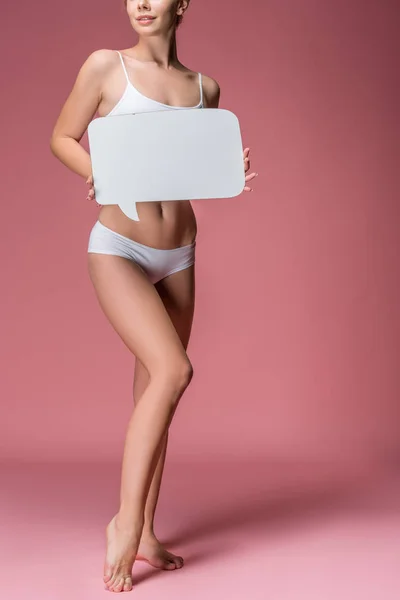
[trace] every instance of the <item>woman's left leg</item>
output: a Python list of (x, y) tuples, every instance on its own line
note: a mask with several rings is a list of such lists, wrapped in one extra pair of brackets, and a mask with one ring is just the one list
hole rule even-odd
[[(195, 264), (185, 269), (172, 274), (155, 284), (157, 290), (173, 323), (186, 351), (188, 345), (193, 321), (195, 301)], [(183, 566), (183, 558), (167, 551), (158, 540), (154, 532), (154, 519), (164, 467), (168, 440), (168, 431), (162, 444), (160, 457), (150, 487), (145, 508), (145, 521), (142, 536), (137, 555), (137, 559), (145, 560), (155, 567), (172, 570)], [(135, 404), (139, 402), (148, 384), (149, 378), (148, 372), (140, 361), (136, 358), (133, 388), (133, 398)]]

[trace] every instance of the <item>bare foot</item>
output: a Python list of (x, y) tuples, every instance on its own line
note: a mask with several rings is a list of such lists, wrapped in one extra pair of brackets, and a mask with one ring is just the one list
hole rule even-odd
[(106, 528), (107, 546), (103, 580), (105, 584), (105, 589), (115, 592), (132, 591), (132, 569), (139, 544), (140, 538), (140, 532), (138, 533), (134, 530), (123, 530), (118, 527), (118, 515), (115, 515)]
[(172, 554), (166, 550), (155, 536), (154, 534), (145, 534), (147, 535), (142, 535), (136, 557), (136, 559), (146, 561), (154, 567), (166, 570), (172, 570), (181, 568), (183, 566), (184, 562), (182, 557)]

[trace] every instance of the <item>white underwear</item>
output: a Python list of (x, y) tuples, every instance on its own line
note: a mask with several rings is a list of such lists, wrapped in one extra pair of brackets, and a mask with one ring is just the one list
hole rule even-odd
[(196, 241), (189, 245), (184, 246), (171, 249), (159, 249), (141, 244), (114, 231), (105, 226), (99, 220), (94, 224), (89, 237), (88, 252), (104, 254), (110, 254), (124, 257), (133, 261), (145, 272), (153, 284), (173, 273), (185, 269), (194, 264), (195, 260), (195, 251)]

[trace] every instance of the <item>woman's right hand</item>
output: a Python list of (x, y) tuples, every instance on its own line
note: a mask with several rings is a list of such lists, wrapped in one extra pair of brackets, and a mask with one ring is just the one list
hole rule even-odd
[[(88, 193), (87, 200), (94, 200), (95, 198), (95, 192), (94, 187), (93, 174), (91, 173), (88, 178), (87, 177), (86, 183), (89, 187), (89, 191)], [(97, 203), (96, 201), (97, 206), (101, 206)]]

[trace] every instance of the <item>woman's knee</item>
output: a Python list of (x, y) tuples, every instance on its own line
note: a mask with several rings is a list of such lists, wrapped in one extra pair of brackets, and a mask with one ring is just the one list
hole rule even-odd
[(152, 375), (155, 378), (162, 380), (163, 384), (171, 387), (178, 393), (183, 392), (189, 385), (193, 377), (193, 367), (189, 359), (187, 357), (174, 360), (175, 361), (168, 361), (168, 364), (164, 363), (163, 367), (159, 369), (157, 373)]
[(186, 389), (189, 385), (193, 377), (194, 372), (193, 367), (189, 359), (187, 357), (187, 359), (182, 367), (180, 371), (181, 382), (184, 389)]

